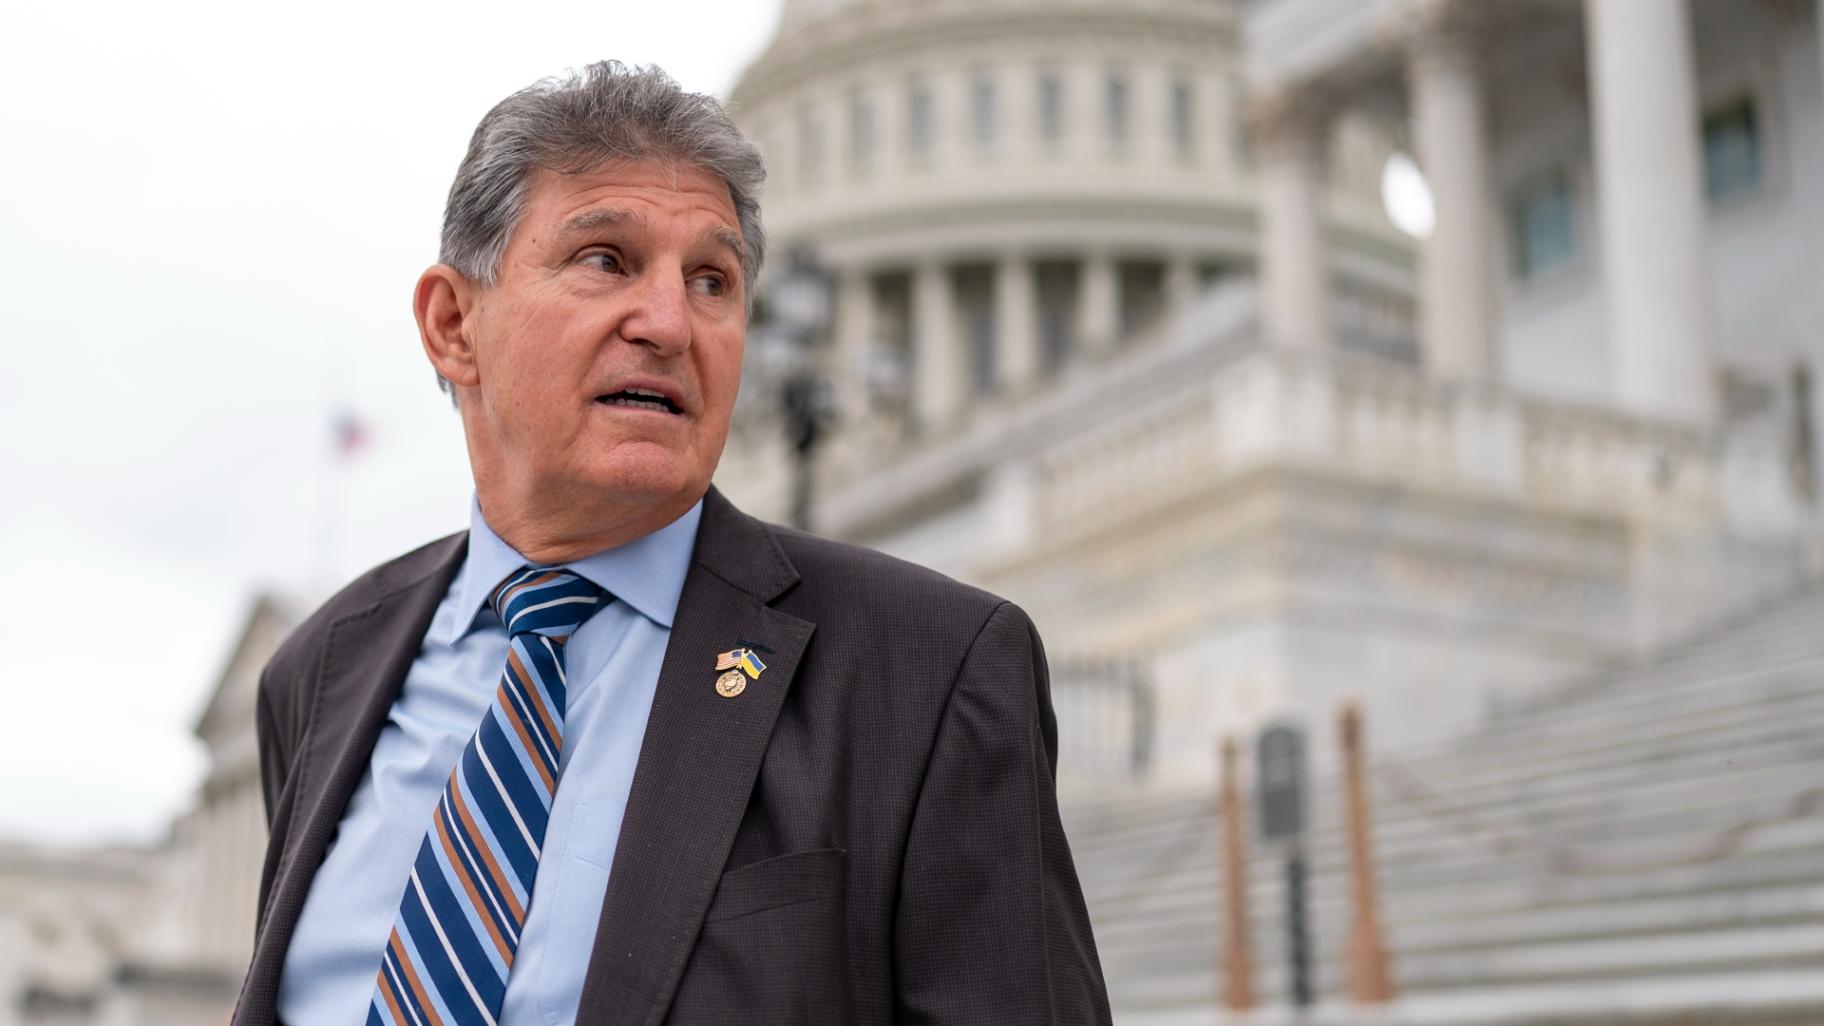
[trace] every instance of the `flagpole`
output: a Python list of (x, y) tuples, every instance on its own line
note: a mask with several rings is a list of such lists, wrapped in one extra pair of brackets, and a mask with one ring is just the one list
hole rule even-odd
[(319, 594), (329, 594), (341, 581), (338, 564), (341, 553), (346, 515), (347, 475), (356, 455), (367, 443), (367, 430), (362, 420), (347, 403), (339, 403), (330, 425), (331, 433), (319, 495), (321, 504), (318, 512), (316, 564), (311, 578)]

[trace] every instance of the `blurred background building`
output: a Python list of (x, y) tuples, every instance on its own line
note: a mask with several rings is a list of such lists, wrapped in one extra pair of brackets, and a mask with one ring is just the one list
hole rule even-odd
[[(1063, 745), (1060, 788), (1120, 1022), (1292, 1021), (1283, 851), (1258, 843), (1245, 802), (1219, 803), (1217, 739), (1240, 742), (1232, 783), (1251, 794), (1254, 733), (1276, 722), (1305, 725), (1311, 1022), (1824, 1022), (1824, 594), (1818, 591), (1824, 314), (1824, 26), (1816, 0), (787, 0), (776, 36), (730, 97), (771, 167), (765, 218), (777, 252), (752, 333), (743, 403), (717, 483), (747, 510), (924, 562), (1022, 603), (1047, 639)], [(0, 930), (31, 957), (0, 969), (0, 1024), (206, 1022), (230, 999), (248, 948), (262, 842), (252, 739), (251, 682), (294, 618), (286, 603), (258, 600), (198, 729), (213, 769), (161, 850), (64, 853), (0, 848)], [(1347, 701), (1359, 706), (1369, 735), (1353, 806), (1334, 720)]]

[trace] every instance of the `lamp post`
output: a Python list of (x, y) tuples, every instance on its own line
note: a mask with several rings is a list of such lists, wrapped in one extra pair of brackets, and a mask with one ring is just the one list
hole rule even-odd
[(755, 334), (763, 387), (777, 390), (779, 415), (793, 456), (793, 473), (790, 517), (793, 527), (809, 530), (816, 451), (835, 415), (832, 387), (817, 365), (816, 352), (830, 333), (831, 321), (831, 291), (829, 274), (808, 250), (801, 247), (789, 252), (784, 268), (763, 295), (763, 310)]
[(1304, 843), (1305, 822), (1304, 805), (1305, 751), (1303, 731), (1291, 723), (1279, 723), (1262, 732), (1257, 744), (1257, 801), (1262, 841), (1279, 849), (1285, 858), (1285, 884), (1287, 943), (1291, 1002), (1302, 1011), (1314, 1002), (1308, 932), (1307, 867)]

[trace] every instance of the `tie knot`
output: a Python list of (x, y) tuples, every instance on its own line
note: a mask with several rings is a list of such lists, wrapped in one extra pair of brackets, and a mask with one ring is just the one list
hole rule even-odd
[(508, 576), (493, 592), (489, 600), (511, 637), (533, 632), (562, 642), (603, 603), (604, 592), (590, 581), (566, 569), (525, 567)]

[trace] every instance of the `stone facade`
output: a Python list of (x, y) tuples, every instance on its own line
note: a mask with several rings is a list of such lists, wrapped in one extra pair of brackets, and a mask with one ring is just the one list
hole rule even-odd
[[(1280, 717), (1324, 716), (1341, 698), (1362, 698), (1387, 745), (1431, 740), (1566, 675), (1619, 660), (1802, 575), (1815, 534), (1824, 396), (1802, 382), (1822, 368), (1824, 178), (1800, 170), (1824, 162), (1824, 95), (1812, 5), (1590, 1), (1486, 4), (1434, 0), (1091, 3), (1045, 0), (896, 5), (855, 0), (789, 5), (777, 38), (735, 90), (736, 113), (770, 157), (769, 226), (780, 248), (802, 247), (835, 273), (835, 314), (821, 353), (844, 419), (819, 466), (813, 527), (935, 566), (1019, 600), (1038, 620), (1060, 677), (1057, 700), (1088, 747), (1075, 764), (1137, 766), (1120, 784), (1207, 781), (1214, 737)], [(719, 481), (740, 502), (780, 516), (788, 462), (758, 416), (730, 448)], [(1409, 150), (1424, 170), (1436, 223), (1422, 239), (1395, 229), (1378, 195), (1383, 164)], [(1143, 695), (1100, 737), (1113, 695)], [(1143, 747), (1141, 761), (1106, 754), (1122, 742)]]
[(299, 617), (289, 604), (267, 595), (251, 602), (246, 621), (194, 731), (208, 752), (209, 768), (190, 809), (172, 823), (163, 842), (151, 848), (66, 851), (15, 845), (0, 848), (0, 1026), (187, 1026), (224, 1020), (251, 954), (259, 876), (267, 837), (259, 784), (254, 704), (258, 674)]

